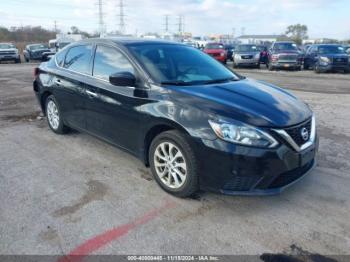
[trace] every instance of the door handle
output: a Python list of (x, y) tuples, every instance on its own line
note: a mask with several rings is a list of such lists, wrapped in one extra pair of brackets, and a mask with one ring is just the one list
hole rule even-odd
[(55, 84), (59, 86), (60, 84), (61, 86), (61, 81), (58, 79), (56, 79), (55, 82)]
[(93, 97), (97, 97), (98, 95), (98, 94), (89, 90), (86, 90), (86, 94), (87, 92), (88, 96)]

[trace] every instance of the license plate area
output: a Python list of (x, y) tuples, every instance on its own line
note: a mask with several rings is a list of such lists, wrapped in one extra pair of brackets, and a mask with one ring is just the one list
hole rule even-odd
[(299, 160), (299, 166), (303, 166), (310, 162), (313, 158), (314, 160), (315, 154), (315, 148), (310, 148), (312, 149), (308, 149), (300, 153)]

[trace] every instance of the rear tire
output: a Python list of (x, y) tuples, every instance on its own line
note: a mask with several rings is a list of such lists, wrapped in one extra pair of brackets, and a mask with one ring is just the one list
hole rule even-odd
[(154, 138), (150, 146), (149, 157), (150, 168), (155, 179), (161, 188), (165, 191), (177, 197), (187, 197), (191, 196), (198, 191), (199, 186), (198, 179), (197, 161), (193, 150), (184, 134), (175, 130), (167, 131), (160, 134)]
[(51, 95), (47, 97), (45, 104), (45, 111), (48, 123), (49, 126), (52, 131), (57, 134), (63, 134), (68, 133), (69, 129), (65, 124), (64, 126), (62, 115), (58, 104), (54, 96), (52, 95)]

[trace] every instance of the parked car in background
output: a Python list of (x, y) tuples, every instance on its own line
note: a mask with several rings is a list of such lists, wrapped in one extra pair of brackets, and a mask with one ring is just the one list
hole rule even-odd
[(16, 63), (20, 63), (21, 61), (19, 52), (15, 45), (14, 45), (11, 43), (0, 43), (0, 62), (5, 61), (13, 61)]
[(247, 66), (260, 68), (260, 50), (258, 49), (256, 45), (250, 44), (241, 44), (236, 47), (234, 55), (233, 63), (233, 67)]
[(193, 47), (199, 49), (199, 45), (195, 42), (189, 41), (184, 41), (183, 44), (185, 44), (185, 45)]
[(268, 47), (264, 45), (258, 45), (257, 47), (260, 52), (260, 63), (262, 64), (266, 64), (267, 67), (268, 63)]
[(304, 61), (304, 69), (306, 70), (310, 68), (314, 69), (316, 73), (318, 73), (336, 70), (341, 70), (347, 73), (350, 72), (349, 62), (349, 58), (343, 46), (336, 44), (318, 44), (316, 45), (312, 45), (308, 50), (305, 56)]
[(225, 49), (227, 53), (227, 59), (233, 61), (233, 55), (235, 48), (235, 46), (231, 44), (227, 44), (229, 45), (225, 45)]
[[(258, 195), (276, 194), (305, 176), (315, 165), (318, 146), (315, 117), (309, 106), (288, 92), (273, 85), (245, 78), (236, 74), (201, 51), (179, 43), (154, 40), (134, 39), (90, 39), (72, 44), (56, 54), (54, 58), (34, 70), (35, 76), (33, 88), (51, 130), (59, 135), (69, 131), (69, 127), (88, 133), (122, 148), (139, 158), (146, 166), (150, 166), (154, 179), (165, 191), (179, 197), (187, 197), (193, 195), (199, 189), (210, 190), (227, 194)], [(56, 150), (54, 146), (49, 150)]]
[(299, 70), (301, 70), (302, 60), (302, 56), (295, 43), (294, 42), (286, 41), (279, 41), (273, 43), (269, 51), (268, 67), (270, 71), (271, 70), (281, 68)]
[(221, 43), (207, 43), (203, 51), (207, 54), (211, 56), (217, 60), (225, 64), (226, 64), (228, 58), (227, 57), (227, 52), (223, 44)]
[(24, 58), (26, 62), (29, 62), (31, 60), (38, 60), (42, 61), (43, 59), (43, 53), (48, 52), (50, 52), (48, 45), (44, 44), (31, 44), (26, 46), (23, 52)]

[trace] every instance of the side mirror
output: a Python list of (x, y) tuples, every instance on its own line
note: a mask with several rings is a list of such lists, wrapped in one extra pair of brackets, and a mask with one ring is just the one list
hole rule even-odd
[(118, 72), (120, 73), (115, 73), (109, 76), (109, 80), (112, 85), (119, 86), (124, 86), (135, 87), (136, 83), (136, 78), (132, 73), (128, 72)]

